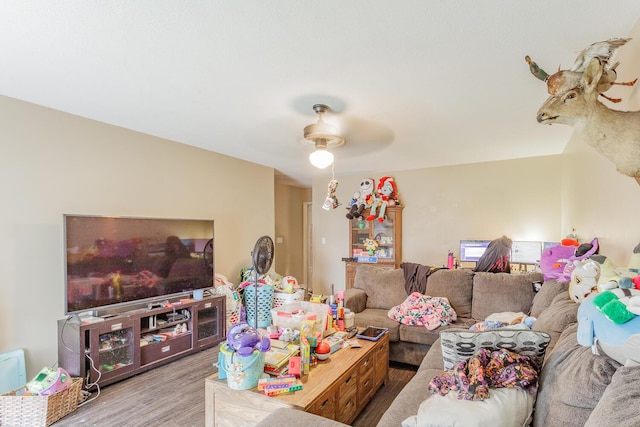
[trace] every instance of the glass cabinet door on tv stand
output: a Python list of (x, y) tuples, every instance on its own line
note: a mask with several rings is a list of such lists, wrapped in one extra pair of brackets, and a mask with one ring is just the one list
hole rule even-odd
[[(402, 214), (403, 206), (387, 206), (384, 221), (380, 222), (375, 218), (371, 221), (365, 221), (370, 212), (369, 208), (362, 212), (363, 219), (354, 219), (349, 221), (349, 261), (346, 261), (345, 272), (345, 289), (352, 288), (357, 266), (365, 262), (378, 267), (388, 269), (399, 268), (402, 261)], [(366, 239), (374, 239), (378, 244), (371, 255), (365, 245)]]
[(119, 377), (128, 376), (136, 367), (136, 353), (135, 349), (136, 341), (136, 333), (133, 320), (120, 318), (111, 322), (107, 321), (87, 330), (90, 336), (84, 353), (90, 358), (86, 367), (89, 371), (90, 381), (95, 381), (100, 377), (101, 382), (108, 382)]
[(225, 337), (224, 324), (224, 319), (226, 315), (225, 302), (226, 297), (212, 300), (204, 301), (197, 303), (194, 307), (196, 327), (195, 326), (196, 340), (197, 347), (209, 346), (210, 344), (219, 342)]

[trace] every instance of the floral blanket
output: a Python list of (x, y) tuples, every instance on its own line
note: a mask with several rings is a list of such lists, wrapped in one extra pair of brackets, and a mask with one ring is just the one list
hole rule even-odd
[(428, 330), (433, 330), (439, 327), (453, 322), (457, 319), (457, 315), (455, 311), (450, 305), (446, 297), (432, 297), (413, 292), (403, 303), (390, 309), (388, 313), (388, 317), (401, 323), (406, 325), (417, 326), (425, 326)]
[(433, 393), (438, 393), (444, 396), (450, 391), (458, 391), (458, 399), (465, 400), (483, 400), (489, 397), (489, 388), (508, 388), (519, 387), (533, 394), (537, 392), (538, 378), (538, 366), (531, 358), (503, 349), (492, 351), (482, 347), (475, 355), (466, 360), (460, 362), (452, 369), (444, 372), (433, 378), (429, 384), (429, 390)]

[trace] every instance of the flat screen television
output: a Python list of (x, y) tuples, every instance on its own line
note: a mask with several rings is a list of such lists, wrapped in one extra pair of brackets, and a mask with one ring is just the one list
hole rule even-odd
[(460, 245), (459, 260), (463, 262), (477, 262), (485, 252), (491, 240), (461, 240)]
[(65, 273), (65, 314), (73, 314), (90, 311), (94, 313), (110, 312), (128, 305), (152, 301), (190, 293), (194, 290), (213, 287), (214, 267), (214, 220), (88, 216), (64, 214)]

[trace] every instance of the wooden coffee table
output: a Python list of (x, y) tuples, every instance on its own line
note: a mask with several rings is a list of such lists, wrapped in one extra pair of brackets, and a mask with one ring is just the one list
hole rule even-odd
[(304, 385), (302, 390), (270, 397), (255, 389), (245, 390), (230, 389), (227, 385), (227, 381), (218, 379), (217, 373), (205, 378), (205, 414), (206, 426), (254, 426), (277, 408), (286, 407), (298, 409), (349, 424), (354, 420), (381, 385), (387, 382), (389, 358), (389, 341), (387, 332), (382, 338), (375, 342), (360, 339), (361, 348), (346, 348), (338, 350), (325, 361), (319, 361), (302, 380)]

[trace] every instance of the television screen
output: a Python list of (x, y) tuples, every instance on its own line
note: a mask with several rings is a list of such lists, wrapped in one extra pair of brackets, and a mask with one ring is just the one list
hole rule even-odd
[(64, 215), (66, 279), (65, 313), (69, 314), (123, 305), (190, 292), (194, 290), (213, 287), (214, 263), (213, 250), (214, 220), (142, 218)]
[(460, 240), (460, 247), (459, 260), (463, 262), (477, 262), (486, 250), (491, 240)]
[(542, 254), (542, 242), (528, 241), (513, 241), (511, 250), (510, 261), (511, 263), (520, 264), (535, 264), (539, 262)]

